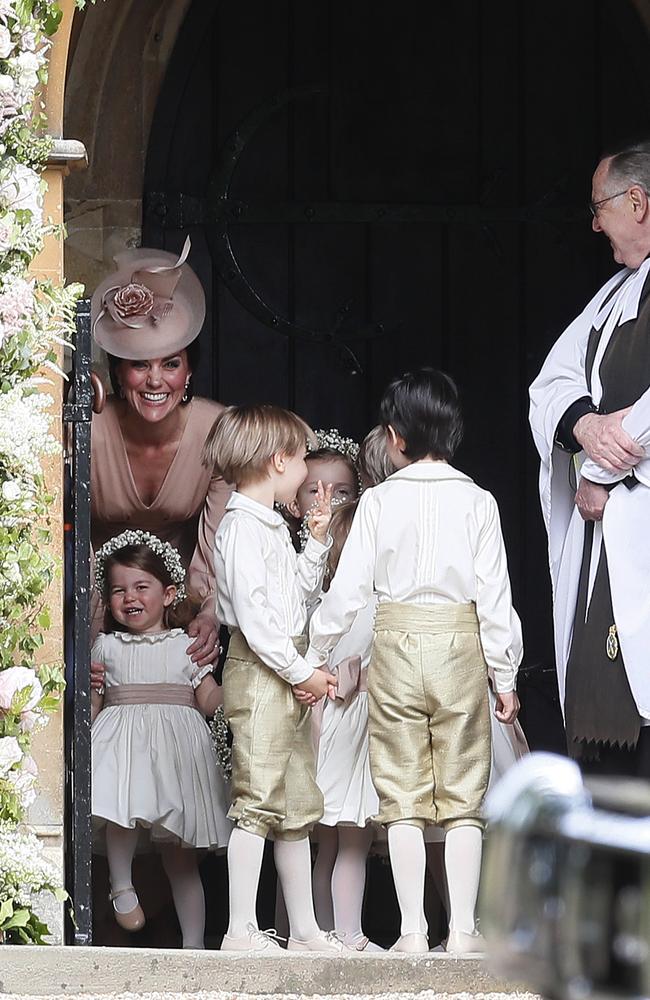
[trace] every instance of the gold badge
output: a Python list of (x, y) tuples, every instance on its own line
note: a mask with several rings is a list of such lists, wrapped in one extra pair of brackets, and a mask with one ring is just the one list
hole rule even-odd
[(606, 642), (606, 650), (608, 658), (613, 661), (617, 658), (619, 651), (619, 645), (616, 625), (612, 625), (609, 629)]

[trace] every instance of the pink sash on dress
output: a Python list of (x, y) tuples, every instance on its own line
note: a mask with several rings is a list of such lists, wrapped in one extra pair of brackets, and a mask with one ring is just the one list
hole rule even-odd
[(153, 704), (162, 705), (179, 705), (193, 708), (199, 711), (193, 689), (190, 685), (178, 684), (154, 683), (150, 684), (123, 684), (106, 687), (104, 698), (104, 708), (119, 705)]

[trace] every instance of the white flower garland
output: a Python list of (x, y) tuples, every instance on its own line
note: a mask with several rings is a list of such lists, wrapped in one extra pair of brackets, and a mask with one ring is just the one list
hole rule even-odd
[(98, 550), (95, 556), (95, 587), (102, 596), (106, 599), (106, 559), (127, 546), (136, 545), (145, 545), (161, 558), (171, 578), (177, 589), (177, 593), (174, 604), (178, 603), (187, 596), (184, 584), (185, 573), (180, 554), (176, 548), (169, 543), (162, 540), (157, 536), (147, 531), (129, 529), (110, 539)]
[(321, 429), (315, 431), (316, 442), (315, 446), (311, 446), (308, 442), (308, 450), (313, 451), (323, 449), (329, 449), (337, 452), (354, 462), (356, 462), (359, 452), (359, 444), (352, 439), (341, 435), (337, 428), (332, 428), (327, 430)]
[(45, 133), (46, 121), (37, 100), (38, 89), (46, 82), (50, 39), (63, 15), (55, 0), (0, 0), (0, 549), (4, 555), (0, 563), (0, 938), (32, 943), (43, 941), (48, 930), (32, 911), (36, 893), (48, 889), (59, 899), (65, 898), (57, 872), (43, 860), (42, 846), (37, 838), (18, 826), (36, 795), (37, 768), (30, 753), (31, 736), (59, 706), (64, 677), (60, 665), (32, 663), (50, 621), (44, 595), (55, 568), (49, 550), (48, 514), (52, 503), (43, 480), (43, 458), (61, 449), (52, 432), (53, 398), (41, 392), (45, 369), (58, 373), (57, 347), (68, 341), (74, 326), (74, 306), (82, 287), (61, 288), (33, 277), (28, 270), (52, 227), (43, 220), (44, 184), (41, 173), (52, 143)]

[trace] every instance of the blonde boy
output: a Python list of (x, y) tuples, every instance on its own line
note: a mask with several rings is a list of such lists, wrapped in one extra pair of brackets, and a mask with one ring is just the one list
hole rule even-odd
[(256, 901), (265, 837), (272, 832), (275, 842), (275, 860), (288, 912), (290, 928), (289, 950), (312, 950), (340, 954), (344, 947), (334, 935), (321, 931), (315, 920), (312, 898), (309, 832), (322, 816), (322, 797), (315, 780), (315, 763), (310, 733), (309, 704), (327, 695), (336, 678), (326, 672), (309, 667), (304, 660), (307, 601), (319, 594), (331, 539), (328, 534), (331, 490), (319, 483), (318, 501), (309, 525), (311, 536), (301, 556), (295, 554), (284, 519), (274, 509), (275, 502), (290, 503), (307, 474), (305, 459), (308, 428), (297, 415), (274, 406), (227, 407), (213, 426), (204, 448), (203, 461), (236, 486), (214, 539), (218, 618), (230, 628), (231, 639), (223, 677), (225, 714), (233, 734), (232, 805), (228, 816), (236, 823), (228, 847), (230, 919), (222, 950), (278, 953), (279, 946), (273, 935), (257, 928)]

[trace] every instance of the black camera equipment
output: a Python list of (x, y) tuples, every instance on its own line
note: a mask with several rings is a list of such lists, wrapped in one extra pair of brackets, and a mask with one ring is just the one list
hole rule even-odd
[(565, 758), (543, 753), (526, 756), (507, 773), (488, 798), (486, 806), (489, 822), (481, 894), (481, 926), (488, 943), (490, 964), (496, 973), (526, 984), (550, 998), (578, 1000), (589, 997), (650, 997), (650, 783), (626, 778), (583, 779), (576, 764)]

